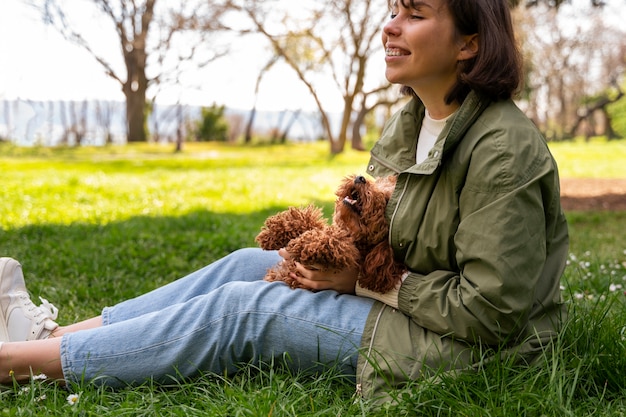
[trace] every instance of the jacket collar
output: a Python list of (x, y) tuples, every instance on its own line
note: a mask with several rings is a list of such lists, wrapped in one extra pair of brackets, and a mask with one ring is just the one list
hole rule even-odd
[[(449, 125), (450, 127), (445, 138), (445, 145), (443, 148), (444, 154), (455, 148), (469, 129), (483, 112), (491, 103), (491, 101), (485, 97), (483, 97), (473, 91), (471, 91), (462, 104), (457, 113)], [(445, 132), (443, 132), (439, 139), (441, 139)]]
[(446, 126), (440, 134), (427, 159), (419, 164), (415, 164), (415, 151), (418, 133), (424, 117), (425, 109), (423, 103), (418, 98), (414, 98), (401, 109), (400, 121), (403, 138), (397, 138), (393, 140), (401, 140), (401, 145), (412, 151), (407, 153), (412, 159), (411, 163), (404, 161), (408, 166), (407, 171), (415, 174), (430, 175), (440, 166), (443, 158), (456, 148), (466, 133), (491, 102), (487, 99), (471, 91), (458, 110), (455, 116), (448, 121)]

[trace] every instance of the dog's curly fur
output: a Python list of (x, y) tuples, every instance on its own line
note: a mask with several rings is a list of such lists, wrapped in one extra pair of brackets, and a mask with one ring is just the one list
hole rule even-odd
[(361, 287), (380, 293), (386, 293), (395, 287), (406, 269), (404, 265), (394, 259), (393, 252), (388, 242), (389, 225), (385, 217), (385, 209), (395, 186), (396, 180), (395, 176), (380, 178), (373, 181), (360, 176), (349, 176), (343, 180), (336, 192), (337, 199), (331, 225), (324, 218), (321, 209), (314, 206), (299, 208), (292, 207), (267, 219), (256, 240), (262, 249), (273, 250), (285, 248), (293, 259), (284, 261), (269, 270), (265, 278), (269, 281), (284, 281), (293, 288), (300, 287), (299, 283), (288, 275), (295, 271), (295, 261), (309, 267), (315, 266), (324, 270), (341, 270), (349, 267), (360, 268), (359, 283)]

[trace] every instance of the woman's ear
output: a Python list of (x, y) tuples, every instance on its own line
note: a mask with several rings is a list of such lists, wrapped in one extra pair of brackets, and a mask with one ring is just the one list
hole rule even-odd
[(459, 51), (458, 60), (460, 61), (467, 60), (473, 58), (477, 55), (479, 47), (478, 42), (478, 34), (468, 35), (462, 36), (461, 41), (461, 46)]

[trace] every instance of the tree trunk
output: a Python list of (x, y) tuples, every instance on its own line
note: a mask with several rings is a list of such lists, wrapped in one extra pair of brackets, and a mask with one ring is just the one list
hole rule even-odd
[(145, 49), (145, 40), (133, 42), (132, 46), (128, 44), (126, 46), (127, 50), (124, 54), (127, 72), (127, 76), (126, 81), (123, 85), (123, 92), (126, 98), (127, 136), (128, 142), (147, 142), (147, 137), (146, 94), (148, 83), (145, 70), (146, 68), (147, 55)]
[(134, 89), (132, 85), (136, 84), (132, 81), (129, 81), (124, 84), (124, 93), (126, 97), (127, 138), (128, 142), (147, 142), (146, 119), (146, 115), (145, 111), (146, 105), (146, 94), (145, 83), (143, 88)]
[(249, 145), (252, 141), (252, 134), (253, 126), (256, 115), (256, 103), (251, 110), (246, 126), (244, 138), (244, 143)]
[(361, 151), (365, 150), (362, 139), (361, 128), (365, 122), (365, 118), (371, 109), (369, 109), (365, 106), (362, 106), (357, 115), (352, 127), (352, 149)]
[(178, 124), (177, 122), (176, 137), (176, 145), (175, 152), (181, 152), (183, 148), (184, 137), (184, 133), (183, 131), (184, 127), (184, 123), (183, 110), (182, 105), (179, 104), (176, 111)]
[(289, 132), (295, 122), (299, 116), (301, 109), (299, 109), (293, 113), (291, 118), (284, 129), (280, 135), (280, 142), (278, 143), (284, 144), (286, 143)]
[(344, 97), (344, 106), (339, 133), (334, 147), (335, 151), (334, 153), (338, 153), (343, 152), (347, 138), (348, 134), (347, 134), (351, 119), (354, 99), (353, 95), (348, 97)]

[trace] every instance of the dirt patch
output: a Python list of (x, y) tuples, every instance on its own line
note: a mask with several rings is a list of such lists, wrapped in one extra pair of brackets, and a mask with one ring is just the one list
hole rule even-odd
[(615, 211), (626, 211), (626, 179), (561, 179), (561, 200), (564, 211), (608, 210)]

